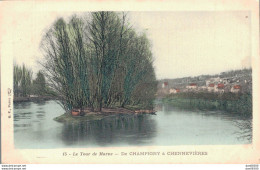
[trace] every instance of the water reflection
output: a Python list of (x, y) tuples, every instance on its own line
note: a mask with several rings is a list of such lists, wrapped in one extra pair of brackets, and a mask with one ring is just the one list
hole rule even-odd
[(97, 121), (83, 122), (75, 124), (70, 123), (64, 124), (62, 131), (62, 139), (66, 145), (70, 145), (95, 142), (98, 145), (105, 146), (110, 144), (121, 143), (126, 143), (132, 145), (138, 145), (150, 143), (148, 142), (152, 140), (152, 138), (156, 136), (156, 122), (148, 115), (114, 115), (107, 118)]
[(36, 102), (37, 106), (42, 106), (46, 105), (47, 101), (40, 101)]
[[(182, 119), (184, 115), (188, 115), (190, 119), (193, 119), (195, 115), (195, 117), (201, 117), (201, 119), (206, 119), (209, 123), (210, 119), (214, 119), (214, 121), (219, 120), (220, 125), (224, 127), (221, 128), (225, 129), (226, 127), (226, 131), (229, 131), (231, 127), (234, 131), (229, 135), (233, 135), (238, 141), (241, 141), (245, 143), (252, 143), (252, 116), (248, 116), (237, 113), (232, 113), (221, 111), (210, 111), (190, 110), (189, 111), (179, 108), (177, 108), (172, 105), (168, 103), (167, 104), (163, 104), (163, 108), (162, 112), (166, 115), (171, 115), (173, 111), (176, 114), (182, 114)], [(217, 124), (212, 122), (212, 126), (215, 126), (216, 130), (219, 128)], [(208, 128), (210, 127), (208, 126), (204, 126)], [(230, 126), (229, 128), (227, 127)]]
[(233, 133), (237, 135), (238, 140), (243, 140), (241, 141), (247, 140), (250, 144), (252, 141), (252, 118), (249, 118), (247, 117), (242, 120), (235, 120), (233, 121), (235, 126), (239, 128), (238, 129), (236, 132)]
[(22, 102), (20, 103), (15, 103), (14, 105), (14, 109), (26, 109), (30, 108), (30, 107), (32, 104), (32, 102)]
[(14, 113), (14, 127), (15, 132), (19, 131), (28, 130), (32, 132), (41, 131), (41, 127), (43, 123), (41, 120), (44, 120), (46, 112), (45, 112), (43, 107), (42, 106), (46, 105), (46, 102), (42, 101), (40, 102), (25, 102), (14, 104), (14, 108), (15, 112)]

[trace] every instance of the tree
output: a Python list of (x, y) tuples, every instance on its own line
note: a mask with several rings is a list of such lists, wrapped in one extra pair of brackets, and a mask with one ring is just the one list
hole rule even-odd
[[(102, 107), (112, 107), (120, 102), (122, 107), (128, 104), (133, 104), (137, 97), (133, 97), (134, 92), (142, 87), (147, 86), (144, 94), (139, 90), (140, 94), (143, 95), (150, 93), (150, 101), (154, 99), (155, 90), (154, 89), (156, 82), (154, 71), (150, 44), (145, 34), (138, 35), (130, 26), (126, 24), (126, 15), (113, 12), (93, 12), (88, 15), (88, 19), (84, 19), (73, 15), (67, 24), (64, 19), (60, 18), (54, 24), (47, 32), (42, 41), (42, 45), (45, 55), (45, 62), (41, 63), (44, 68), (44, 73), (51, 86), (59, 96), (64, 108), (68, 110), (75, 108), (91, 107), (94, 110), (101, 111)], [(148, 99), (143, 98), (138, 98), (141, 103), (147, 103)]]
[(14, 96), (18, 97), (21, 93), (21, 88), (20, 88), (22, 76), (22, 71), (21, 67), (15, 64), (14, 63), (13, 80), (14, 92)]
[(14, 78), (13, 76), (14, 82), (14, 95), (17, 96), (21, 96), (25, 97), (29, 96), (31, 92), (32, 76), (33, 73), (32, 72), (30, 69), (26, 68), (26, 67), (23, 63), (22, 67), (19, 66), (15, 64), (14, 67)]
[(37, 76), (35, 80), (33, 80), (33, 88), (34, 94), (39, 95), (37, 96), (42, 96), (46, 94), (46, 83), (44, 75), (40, 70), (37, 74)]

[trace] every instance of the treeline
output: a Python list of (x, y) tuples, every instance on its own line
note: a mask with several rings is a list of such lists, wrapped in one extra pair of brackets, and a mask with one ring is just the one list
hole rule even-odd
[(67, 111), (76, 108), (90, 107), (94, 110), (100, 111), (102, 107), (123, 107), (127, 105), (145, 105), (147, 108), (151, 106), (157, 90), (157, 84), (153, 64), (153, 60), (151, 50), (151, 46), (144, 32), (139, 34), (130, 26), (124, 13), (120, 14), (115, 12), (92, 12), (83, 17), (72, 16), (67, 23), (62, 17), (53, 24), (44, 37), (42, 41), (42, 47), (44, 51), (45, 61), (41, 64), (44, 68), (44, 72), (51, 86), (59, 96), (62, 104)]
[(205, 82), (207, 79), (219, 77), (222, 78), (228, 78), (233, 77), (239, 80), (240, 79), (235, 77), (245, 76), (244, 77), (243, 79), (248, 80), (252, 80), (252, 68), (244, 68), (244, 69), (225, 71), (227, 72), (221, 72), (220, 74), (208, 75), (202, 75), (191, 77), (187, 77), (171, 79), (163, 79), (159, 81), (159, 84), (162, 84), (163, 82), (167, 82), (170, 84), (168, 85), (183, 86), (181, 85), (185, 86), (189, 83), (193, 82), (196, 83), (201, 86), (206, 84), (205, 83)]
[(54, 93), (46, 84), (46, 82), (45, 77), (41, 71), (38, 72), (35, 79), (33, 79), (33, 71), (25, 66), (24, 64), (21, 66), (14, 64), (13, 71), (13, 80), (14, 96), (17, 97), (28, 97), (31, 95), (43, 96), (46, 95), (54, 95)]
[(208, 110), (220, 110), (229, 112), (236, 113), (247, 116), (252, 116), (252, 94), (250, 93), (229, 93), (217, 94), (205, 92), (206, 93), (196, 93), (188, 92), (186, 93), (172, 94), (163, 99), (165, 101), (163, 102), (168, 102), (179, 108), (191, 109)]
[(237, 70), (232, 70), (224, 72), (222, 72), (221, 71), (220, 76), (229, 77), (235, 77), (237, 75), (250, 75), (251, 77), (252, 73), (252, 68), (243, 68), (245, 69)]
[(29, 69), (24, 66), (26, 65), (19, 66), (15, 64), (14, 66), (13, 75), (14, 96), (16, 97), (20, 96), (22, 97), (26, 97), (30, 95), (31, 94), (32, 78), (32, 71)]

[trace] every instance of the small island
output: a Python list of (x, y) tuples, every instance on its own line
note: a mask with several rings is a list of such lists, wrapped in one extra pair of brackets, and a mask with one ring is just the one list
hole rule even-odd
[(48, 85), (60, 104), (67, 113), (53, 119), (60, 122), (83, 120), (98, 120), (110, 115), (119, 114), (153, 114), (155, 113), (153, 104), (157, 90), (157, 83), (153, 63), (154, 61), (151, 50), (151, 44), (144, 31), (136, 31), (128, 21), (126, 13), (108, 12), (93, 12), (86, 14), (88, 18), (77, 16), (73, 16), (68, 20), (60, 18), (50, 27), (42, 38), (41, 47), (44, 54), (44, 59), (41, 63), (42, 68), (42, 73), (47, 79)]
[(100, 112), (95, 112), (88, 108), (89, 109), (84, 109), (80, 111), (78, 110), (73, 110), (70, 112), (68, 112), (58, 117), (54, 118), (55, 121), (60, 122), (72, 122), (87, 121), (100, 120), (107, 117), (112, 116), (125, 114), (123, 115), (136, 115), (151, 114), (155, 114), (156, 111), (152, 110), (133, 110), (125, 108), (102, 108)]

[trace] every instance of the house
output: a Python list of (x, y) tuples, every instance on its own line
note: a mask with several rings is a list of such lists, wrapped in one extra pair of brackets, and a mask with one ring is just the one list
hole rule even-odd
[(196, 89), (197, 88), (197, 84), (195, 83), (191, 83), (187, 86), (185, 87), (188, 89)]
[(224, 91), (225, 85), (222, 83), (218, 83), (220, 84), (216, 84), (218, 85), (214, 87), (217, 87), (215, 88), (215, 92), (224, 93)]
[(200, 86), (197, 88), (201, 91), (207, 91), (207, 86)]
[(179, 93), (180, 91), (180, 89), (173, 88), (172, 90), (171, 88), (169, 93), (172, 94)]
[(217, 88), (222, 89), (226, 86), (222, 83), (219, 83), (217, 86)]
[(210, 83), (209, 85), (208, 83), (208, 91), (210, 92), (214, 92), (215, 88), (215, 84), (214, 83)]
[(168, 82), (163, 82), (162, 87), (163, 88), (167, 88), (168, 86)]
[(241, 86), (239, 85), (234, 85), (231, 89), (230, 91), (233, 93), (236, 93), (240, 92), (241, 88)]
[(212, 81), (210, 80), (206, 80), (205, 83), (206, 81), (206, 86), (209, 86), (210, 83), (211, 85)]
[(209, 84), (222, 82), (223, 80), (219, 77), (215, 77), (217, 78), (211, 78), (205, 81), (206, 82), (206, 86), (209, 86)]

